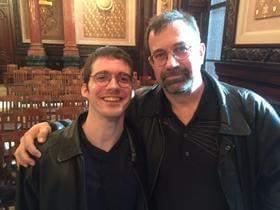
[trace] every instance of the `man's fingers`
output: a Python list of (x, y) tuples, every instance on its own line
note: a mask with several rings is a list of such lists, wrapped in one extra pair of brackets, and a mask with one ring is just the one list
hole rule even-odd
[(45, 141), (46, 141), (47, 135), (51, 132), (51, 128), (47, 122), (43, 122), (35, 125), (30, 128), (24, 135), (20, 140), (20, 144), (16, 150), (14, 154), (16, 158), (17, 164), (22, 165), (26, 167), (29, 165), (35, 165), (34, 157), (39, 158), (41, 157), (41, 153), (35, 146), (34, 142), (37, 138), (41, 143)]
[(38, 158), (41, 156), (41, 152), (36, 148), (34, 144), (34, 140), (33, 136), (27, 133), (23, 136), (23, 137), (21, 141), (22, 142), (23, 142), (25, 150), (32, 155)]
[(46, 140), (48, 135), (51, 131), (51, 129), (48, 125), (48, 127), (44, 127), (40, 129), (38, 136), (38, 142), (40, 143), (44, 143)]
[(35, 161), (32, 159), (30, 157), (26, 152), (22, 152), (18, 155), (20, 155), (20, 160), (18, 164), (25, 166), (23, 167), (28, 167), (29, 165), (33, 166), (35, 165)]
[(25, 151), (25, 150), (21, 144), (16, 150), (14, 154), (18, 166), (21, 165), (25, 167), (29, 166), (27, 165), (33, 165), (31, 166), (35, 165), (35, 164), (34, 160), (30, 158), (30, 157)]

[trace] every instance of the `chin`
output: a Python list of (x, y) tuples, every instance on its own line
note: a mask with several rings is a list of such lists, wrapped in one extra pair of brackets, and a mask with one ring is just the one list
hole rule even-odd
[(119, 110), (116, 110), (110, 109), (105, 111), (101, 114), (105, 117), (108, 118), (116, 119), (114, 118), (119, 118), (123, 116), (124, 116), (125, 111), (123, 109)]
[(106, 114), (102, 115), (105, 116), (103, 117), (108, 119), (111, 120), (117, 120), (123, 117), (123, 115), (122, 114), (118, 114), (110, 113), (111, 114)]
[(164, 88), (166, 91), (167, 92), (170, 94), (174, 95), (187, 94), (191, 93), (191, 89), (186, 89), (182, 87), (180, 88)]

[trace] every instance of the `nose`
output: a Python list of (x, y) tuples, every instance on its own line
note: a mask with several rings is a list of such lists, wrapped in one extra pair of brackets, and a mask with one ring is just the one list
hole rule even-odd
[(180, 65), (179, 64), (178, 62), (172, 53), (169, 53), (167, 57), (166, 66), (167, 69), (173, 68)]
[(112, 78), (108, 84), (107, 87), (110, 88), (119, 88), (119, 85), (117, 81), (116, 77), (112, 76)]

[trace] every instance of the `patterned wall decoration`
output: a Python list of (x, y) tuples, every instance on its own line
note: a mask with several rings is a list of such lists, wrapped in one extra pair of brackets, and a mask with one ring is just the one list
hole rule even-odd
[(166, 11), (172, 10), (173, 6), (173, 0), (157, 0), (157, 14), (159, 14)]
[(85, 37), (94, 38), (125, 38), (126, 22), (126, 12), (125, 8), (126, 4), (125, 0), (117, 1), (107, 1), (109, 5), (102, 5), (102, 1), (97, 0), (95, 1), (84, 1), (82, 2), (84, 10), (83, 19), (84, 31)]
[(117, 45), (135, 45), (135, 23), (136, 19), (135, 0), (75, 0), (75, 14), (76, 22), (77, 44), (91, 44), (102, 45), (106, 44)]
[(258, 45), (251, 45), (250, 47), (246, 46), (235, 46), (235, 38), (234, 33), (236, 29), (236, 24), (238, 13), (238, 8), (239, 0), (227, 0), (227, 10), (225, 30), (223, 49), (222, 56), (222, 61), (231, 61), (246, 62), (250, 63), (252, 62), (257, 63), (276, 64), (280, 64), (280, 47), (275, 47), (276, 45), (272, 47), (267, 46), (265, 47)]
[(9, 26), (7, 14), (7, 9), (6, 7), (4, 8), (0, 8), (0, 21), (1, 29), (6, 31), (4, 32), (6, 33), (0, 33), (0, 65), (10, 63), (12, 60), (12, 58), (9, 51), (10, 51), (9, 47), (13, 47), (11, 45), (7, 45), (7, 42), (8, 44), (10, 38), (9, 36), (11, 35), (8, 27)]
[[(52, 0), (52, 4), (39, 4), (40, 10), (41, 33), (43, 43), (63, 43), (64, 41), (63, 22), (63, 15), (62, 0)], [(24, 0), (19, 0), (21, 18), (21, 22), (22, 34), (23, 42), (30, 42), (29, 16), (28, 1)]]
[(280, 16), (280, 0), (257, 0), (256, 3), (255, 18), (258, 19), (270, 18), (273, 17)]
[[(277, 16), (268, 18), (256, 19), (255, 16), (256, 11), (254, 6), (251, 5), (256, 5), (257, 0), (239, 0), (238, 13), (236, 27), (237, 25), (236, 32), (236, 38), (235, 40), (236, 44), (244, 45), (245, 44), (280, 44), (280, 16)], [(273, 4), (268, 4), (271, 5)]]

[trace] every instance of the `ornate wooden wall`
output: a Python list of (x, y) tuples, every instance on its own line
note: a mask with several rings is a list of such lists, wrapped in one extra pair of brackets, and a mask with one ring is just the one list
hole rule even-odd
[[(148, 64), (145, 50), (143, 49), (144, 43), (143, 36), (144, 38), (144, 32), (149, 20), (156, 12), (157, 0), (136, 0), (136, 46), (127, 46), (123, 47), (132, 57), (134, 59), (135, 69), (141, 75), (152, 75), (152, 71), (150, 65)], [(5, 15), (9, 10), (10, 12), (7, 17), (14, 17), (5, 27), (12, 26), (13, 30), (11, 33), (15, 37), (7, 39), (13, 42), (13, 47), (5, 47), (5, 49), (13, 49), (14, 51), (7, 54), (13, 56), (12, 59), (4, 59), (8, 63), (16, 63), (20, 66), (25, 66), (25, 59), (29, 45), (29, 43), (24, 42), (28, 36), (21, 37), (26, 32), (21, 30), (21, 26), (19, 6), (19, 0), (0, 0), (0, 2), (8, 2), (6, 6)], [(181, 8), (194, 14), (198, 20), (203, 36), (206, 37), (207, 21), (207, 9), (208, 1), (206, 0), (184, 0), (173, 0), (173, 8)], [(55, 69), (61, 69), (63, 66), (63, 60), (61, 59), (63, 55), (63, 44), (53, 44), (45, 43), (44, 46), (48, 59), (47, 63), (48, 67)], [(88, 54), (92, 52), (98, 46), (94, 45), (78, 45), (80, 55), (82, 61), (86, 58)], [(44, 40), (45, 34), (41, 34)], [(9, 44), (6, 42), (0, 42), (2, 43)]]
[(227, 7), (226, 11), (227, 11), (226, 17), (225, 28), (225, 32), (224, 43), (223, 47), (222, 60), (229, 61), (234, 61), (249, 62), (267, 64), (267, 65), (272, 64), (280, 64), (280, 44), (271, 46), (267, 45), (248, 45), (238, 46), (234, 44), (238, 10), (239, 0), (227, 0)]
[(252, 89), (278, 106), (280, 105), (280, 44), (271, 46), (267, 45), (234, 45), (238, 8), (239, 0), (227, 0), (227, 11), (225, 25), (225, 30), (222, 57), (222, 62), (216, 63), (216, 71), (220, 79), (229, 83)]
[(12, 0), (0, 0), (0, 81), (2, 80), (1, 76), (5, 68), (5, 65), (9, 63), (13, 63), (14, 61), (14, 34), (13, 15), (12, 4)]
[[(151, 74), (149, 66), (146, 60), (143, 45), (144, 30), (150, 18), (153, 14), (155, 4), (155, 0), (152, 1), (148, 0), (136, 0), (136, 46), (120, 46), (123, 48), (132, 56), (135, 65), (135, 69), (141, 74)], [(5, 9), (4, 13), (6, 18), (8, 10), (12, 13), (7, 17), (14, 17), (14, 20), (8, 20), (10, 24), (6, 24), (6, 27), (10, 26), (14, 23), (14, 31), (10, 32), (15, 36), (12, 39), (10, 38), (7, 40), (14, 41), (14, 47), (5, 47), (5, 49), (14, 49), (14, 52), (9, 53), (9, 55), (13, 55), (15, 57), (12, 59), (5, 59), (6, 63), (17, 63), (21, 66), (25, 66), (25, 58), (29, 44), (22, 41), (22, 36), (20, 22), (19, 0), (6, 0), (9, 4), (4, 5), (0, 4), (1, 11)], [(48, 57), (48, 67), (55, 69), (61, 69), (63, 64), (61, 57), (63, 56), (63, 44), (44, 44), (45, 49)], [(87, 56), (87, 55), (99, 46), (95, 45), (80, 45), (78, 46), (81, 58), (83, 61)], [(0, 2), (5, 2), (5, 0), (1, 0)], [(3, 25), (7, 22), (3, 21)], [(6, 44), (8, 42), (0, 42)], [(8, 55), (7, 51), (4, 53)], [(1, 46), (0, 51), (3, 47)], [(2, 21), (1, 26), (2, 28)]]

